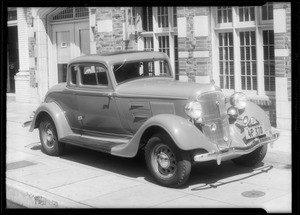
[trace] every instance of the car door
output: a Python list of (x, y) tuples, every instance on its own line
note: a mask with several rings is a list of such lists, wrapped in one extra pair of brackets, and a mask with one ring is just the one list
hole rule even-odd
[(85, 134), (97, 135), (110, 134), (122, 134), (126, 133), (121, 122), (116, 105), (115, 99), (113, 97), (113, 89), (108, 75), (108, 71), (104, 64), (96, 63), (83, 63), (85, 64), (78, 65), (79, 69), (80, 83), (79, 89), (77, 92), (77, 99), (79, 106), (79, 119), (82, 123), (82, 133)]

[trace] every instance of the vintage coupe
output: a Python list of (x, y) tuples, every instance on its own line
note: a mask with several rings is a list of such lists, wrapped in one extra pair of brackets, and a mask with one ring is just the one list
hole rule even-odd
[(49, 155), (57, 156), (62, 154), (65, 144), (72, 144), (96, 150), (123, 157), (134, 157), (141, 152), (145, 153), (145, 158), (148, 168), (152, 175), (160, 185), (171, 187), (178, 187), (186, 182), (191, 172), (191, 165), (195, 163), (216, 160), (219, 165), (222, 161), (231, 160), (235, 163), (246, 166), (253, 166), (261, 162), (267, 153), (267, 145), (278, 139), (279, 134), (273, 131), (266, 113), (258, 106), (248, 101), (243, 93), (236, 92), (227, 100), (221, 90), (212, 84), (201, 84), (176, 81), (166, 54), (158, 52), (140, 52), (136, 51), (84, 56), (71, 60), (68, 65), (66, 83), (61, 83), (51, 88), (46, 95), (44, 101), (35, 112), (31, 121), (27, 122), (24, 126), (31, 124), (30, 131), (38, 128), (43, 152)]

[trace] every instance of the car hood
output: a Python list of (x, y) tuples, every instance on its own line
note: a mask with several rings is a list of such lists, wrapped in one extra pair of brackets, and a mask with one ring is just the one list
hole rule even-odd
[(204, 92), (219, 90), (219, 88), (211, 84), (205, 84), (186, 82), (176, 81), (170, 78), (145, 78), (141, 79), (129, 81), (118, 86), (116, 90), (117, 95), (121, 96), (148, 97), (166, 98), (173, 99), (171, 98), (186, 99), (195, 98), (199, 95)]

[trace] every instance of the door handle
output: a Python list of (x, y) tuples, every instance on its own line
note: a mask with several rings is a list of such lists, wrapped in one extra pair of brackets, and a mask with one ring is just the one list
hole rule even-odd
[(114, 97), (114, 93), (108, 93), (108, 97), (109, 99), (113, 99)]

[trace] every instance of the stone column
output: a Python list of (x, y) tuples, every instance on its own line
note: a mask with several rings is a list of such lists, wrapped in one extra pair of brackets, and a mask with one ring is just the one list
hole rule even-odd
[(30, 83), (29, 62), (28, 40), (28, 32), (26, 18), (26, 8), (17, 8), (18, 31), (18, 35), (19, 55), (19, 71), (16, 75), (15, 77), (16, 97), (16, 101), (19, 102), (29, 102), (30, 100)]

